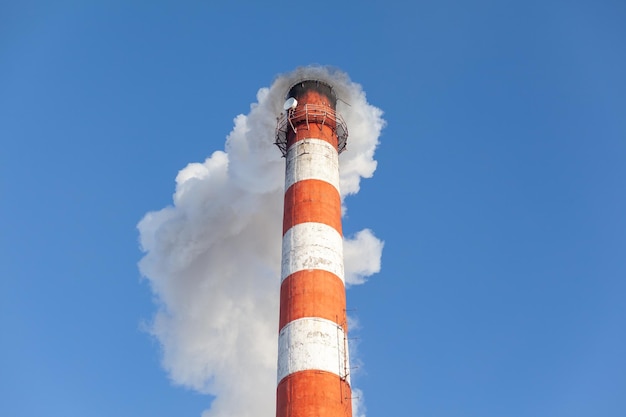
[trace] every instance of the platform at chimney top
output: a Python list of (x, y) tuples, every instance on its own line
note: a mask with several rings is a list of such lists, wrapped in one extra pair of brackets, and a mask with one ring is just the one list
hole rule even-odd
[(303, 80), (290, 87), (287, 96), (288, 102), (294, 104), (289, 107), (277, 118), (276, 137), (275, 143), (285, 157), (287, 153), (288, 132), (296, 133), (298, 129), (310, 129), (311, 124), (329, 127), (337, 135), (337, 150), (339, 154), (346, 149), (348, 133), (347, 125), (344, 120), (335, 110), (337, 98), (332, 86), (322, 81), (316, 80)]

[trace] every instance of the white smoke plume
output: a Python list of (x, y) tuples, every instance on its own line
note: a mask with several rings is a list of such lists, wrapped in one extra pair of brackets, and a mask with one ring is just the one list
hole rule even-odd
[[(203, 413), (203, 417), (272, 417), (275, 413), (275, 401), (283, 195), (285, 162), (274, 142), (276, 118), (281, 112), (286, 92), (291, 85), (305, 77), (324, 80), (333, 86), (339, 98), (338, 108), (349, 128), (348, 148), (340, 157), (342, 197), (358, 192), (361, 178), (371, 177), (377, 167), (373, 157), (384, 122), (381, 111), (367, 103), (364, 92), (343, 73), (319, 67), (307, 67), (277, 78), (271, 87), (260, 89), (249, 113), (235, 117), (233, 130), (227, 137), (224, 151), (216, 151), (202, 163), (191, 163), (178, 173), (172, 205), (145, 215), (138, 225), (141, 249), (145, 253), (139, 264), (140, 271), (149, 281), (158, 307), (149, 329), (162, 346), (162, 364), (173, 382), (213, 396), (210, 408)], [(352, 239), (345, 239), (345, 260), (346, 276), (348, 284), (361, 284), (366, 277), (379, 271), (383, 244), (368, 230), (362, 230)]]

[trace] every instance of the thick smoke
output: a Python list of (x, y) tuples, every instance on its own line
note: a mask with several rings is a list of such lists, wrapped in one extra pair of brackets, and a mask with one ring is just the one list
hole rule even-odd
[[(159, 307), (149, 328), (162, 345), (163, 365), (173, 382), (213, 396), (211, 407), (203, 413), (203, 417), (272, 417), (275, 413), (275, 400), (283, 195), (285, 162), (274, 142), (276, 118), (280, 113), (287, 89), (298, 80), (310, 77), (323, 80), (334, 86), (339, 98), (338, 108), (349, 128), (348, 148), (340, 157), (342, 197), (358, 192), (361, 178), (371, 177), (377, 167), (373, 156), (384, 121), (380, 110), (368, 104), (360, 86), (350, 81), (345, 74), (321, 68), (303, 68), (278, 78), (270, 88), (261, 88), (248, 114), (235, 117), (233, 130), (227, 137), (224, 151), (216, 151), (202, 163), (191, 163), (178, 173), (172, 205), (145, 215), (138, 225), (141, 248), (145, 255), (138, 265), (141, 272), (149, 281)], [(345, 240), (345, 257), (346, 279), (349, 284), (361, 284), (366, 277), (379, 271), (383, 243), (366, 229)]]

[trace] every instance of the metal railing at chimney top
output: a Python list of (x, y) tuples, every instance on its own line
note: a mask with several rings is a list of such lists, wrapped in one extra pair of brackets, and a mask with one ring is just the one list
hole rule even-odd
[(302, 106), (298, 106), (294, 109), (290, 109), (277, 118), (276, 139), (275, 143), (282, 152), (283, 156), (286, 156), (287, 150), (287, 133), (290, 128), (295, 133), (298, 129), (293, 125), (305, 121), (308, 129), (311, 123), (329, 126), (337, 135), (338, 143), (338, 152), (340, 153), (345, 150), (347, 142), (348, 132), (346, 123), (340, 115), (334, 110), (326, 105), (312, 104), (308, 103)]

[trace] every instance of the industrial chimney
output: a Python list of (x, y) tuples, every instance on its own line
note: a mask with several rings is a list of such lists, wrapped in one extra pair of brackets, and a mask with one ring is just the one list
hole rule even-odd
[(286, 159), (286, 171), (284, 205), (278, 357), (277, 417), (352, 417), (347, 334), (346, 303), (344, 280), (343, 245), (341, 219), (341, 203), (339, 187), (338, 154), (345, 149), (347, 137), (347, 125), (335, 111), (337, 98), (332, 86), (318, 80), (302, 80), (289, 89), (283, 113), (279, 119), (276, 134), (276, 143)]

